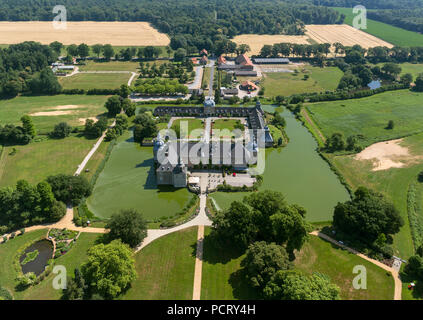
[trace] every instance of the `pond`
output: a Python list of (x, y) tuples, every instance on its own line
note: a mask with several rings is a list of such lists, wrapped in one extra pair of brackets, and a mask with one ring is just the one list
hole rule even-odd
[[(264, 190), (268, 189), (282, 192), (289, 203), (296, 203), (307, 209), (307, 220), (311, 222), (326, 221), (332, 221), (334, 207), (339, 202), (345, 201), (349, 199), (349, 195), (346, 189), (340, 182), (338, 178), (331, 170), (328, 165), (319, 155), (316, 150), (317, 143), (309, 132), (294, 116), (290, 111), (284, 110), (281, 114), (285, 119), (287, 124), (286, 131), (290, 139), (289, 143), (285, 148), (279, 149), (266, 149), (266, 167), (263, 176), (264, 180), (260, 190)], [(249, 193), (226, 193), (218, 192), (211, 195), (218, 207), (227, 208), (233, 200), (240, 200)], [(263, 107), (264, 111), (274, 112), (276, 107), (270, 106)]]
[[(47, 265), (49, 260), (52, 259), (53, 251), (53, 246), (51, 242), (47, 240), (41, 240), (36, 242), (26, 249), (20, 258), (20, 262), (22, 269), (23, 275), (29, 272), (33, 272), (38, 277), (45, 269)], [(26, 257), (28, 253), (32, 253), (37, 250), (38, 254), (33, 261), (30, 261), (22, 265), (22, 264)]]
[(172, 216), (183, 209), (192, 196), (186, 188), (178, 189), (171, 187), (157, 187), (154, 169), (153, 147), (142, 147), (138, 144), (133, 142), (132, 131), (126, 133), (118, 139), (118, 143), (114, 148), (104, 169), (99, 176), (92, 194), (87, 200), (87, 207), (97, 216), (103, 218), (109, 218), (112, 214), (121, 210), (134, 208), (140, 211), (146, 219), (151, 220), (164, 216)]
[(380, 80), (374, 80), (368, 84), (368, 87), (372, 90), (374, 90), (379, 88), (383, 85), (382, 84)]

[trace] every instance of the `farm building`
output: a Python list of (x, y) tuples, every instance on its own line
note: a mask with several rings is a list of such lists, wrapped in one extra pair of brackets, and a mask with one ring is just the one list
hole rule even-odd
[(253, 70), (254, 67), (252, 62), (250, 58), (245, 54), (242, 54), (237, 57), (235, 61), (237, 65), (241, 66), (239, 68), (239, 69), (246, 70)]
[(220, 57), (219, 55), (218, 62), (217, 60), (218, 65), (225, 64), (228, 62), (226, 60), (223, 56), (222, 54)]
[(208, 61), (206, 54), (205, 56), (204, 54), (200, 60), (200, 64), (205, 65), (209, 62)]
[(290, 62), (290, 60), (286, 58), (254, 58), (254, 63), (259, 64), (289, 64)]
[(237, 96), (239, 92), (239, 90), (235, 88), (231, 89), (223, 88), (221, 88), (220, 93), (221, 95), (224, 99), (228, 99), (232, 97), (233, 96)]
[(200, 52), (200, 55), (203, 56), (208, 56), (208, 51), (206, 49), (202, 49)]
[(257, 71), (253, 70), (235, 70), (234, 74), (236, 75), (234, 76), (244, 76), (253, 77), (257, 77)]
[(254, 91), (258, 89), (258, 88), (253, 82), (249, 81), (245, 81), (241, 83), (240, 88), (241, 90)]

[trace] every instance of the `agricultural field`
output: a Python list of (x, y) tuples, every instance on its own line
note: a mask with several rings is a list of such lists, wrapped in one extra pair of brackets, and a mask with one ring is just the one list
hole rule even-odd
[(79, 71), (125, 71), (136, 72), (138, 67), (139, 67), (139, 63), (135, 62), (127, 61), (114, 61), (104, 62), (94, 61), (90, 60), (92, 61), (88, 61), (84, 62), (87, 64), (78, 66), (79, 67)]
[[(47, 234), (47, 229), (37, 230), (38, 231), (29, 232), (10, 240), (5, 244), (0, 244), (0, 281), (1, 285), (9, 290), (13, 295), (15, 300), (57, 300), (61, 298), (62, 294), (61, 290), (55, 290), (52, 285), (53, 278), (57, 275), (52, 274), (45, 278), (40, 284), (30, 287), (23, 291), (18, 291), (15, 287), (16, 272), (13, 265), (14, 258), (17, 250), (29, 242), (39, 239)], [(75, 268), (79, 267), (86, 259), (86, 254), (89, 248), (95, 244), (98, 234), (92, 233), (82, 233), (76, 243), (68, 253), (56, 259), (56, 264), (65, 266), (69, 275), (73, 275)]]
[(183, 209), (192, 196), (186, 188), (180, 189), (176, 189), (166, 186), (158, 187), (155, 180), (153, 151), (151, 147), (142, 147), (133, 142), (133, 135), (131, 130), (120, 137), (109, 158), (94, 187), (93, 194), (87, 200), (88, 208), (97, 216), (101, 218), (108, 218), (114, 213), (122, 209), (135, 208), (139, 208), (147, 220), (153, 220), (165, 216), (172, 216)]
[[(378, 191), (386, 195), (394, 204), (399, 211), (405, 223), (400, 232), (394, 236), (394, 241), (395, 253), (405, 259), (413, 254), (414, 249), (407, 209), (407, 195), (410, 184), (417, 183), (417, 174), (423, 170), (423, 134), (418, 134), (403, 139), (399, 141), (398, 145), (401, 149), (391, 147), (389, 154), (385, 155), (381, 152), (374, 151), (374, 159), (363, 159), (360, 155), (345, 155), (337, 156), (329, 155), (330, 160), (337, 168), (345, 178), (348, 184), (354, 189), (360, 186), (365, 186)], [(377, 164), (391, 164), (384, 170), (378, 169)], [(405, 150), (400, 155), (396, 150)], [(420, 187), (417, 191), (421, 191)]]
[[(287, 96), (295, 94), (331, 91), (336, 89), (344, 73), (339, 68), (331, 67), (322, 68), (309, 66), (298, 67), (298, 72), (271, 72), (265, 73), (264, 80), (262, 83), (265, 89), (265, 95), (268, 97), (274, 97), (278, 95)], [(305, 77), (306, 75), (310, 76), (306, 81)]]
[(40, 96), (28, 97), (22, 96), (7, 100), (0, 100), (0, 125), (11, 124), (20, 125), (20, 118), (27, 113), (32, 119), (38, 133), (45, 134), (52, 131), (55, 125), (60, 122), (67, 122), (72, 126), (81, 126), (85, 124), (85, 119), (104, 115), (107, 110), (104, 106), (108, 96), (84, 95), (58, 95), (54, 96)]
[(137, 273), (137, 279), (132, 283), (131, 287), (121, 298), (127, 300), (192, 300), (196, 249), (197, 235), (197, 227), (192, 227), (168, 235), (158, 239), (144, 248), (135, 255), (135, 265)]
[(345, 24), (341, 25), (306, 25), (306, 34), (313, 42), (322, 43), (328, 43), (333, 44), (338, 42), (343, 44), (345, 46), (352, 46), (357, 44), (361, 46), (366, 49), (371, 47), (384, 46), (391, 48), (393, 45), (376, 37), (357, 29)]
[[(386, 41), (387, 42), (397, 46), (411, 47), (412, 46), (421, 46), (423, 42), (423, 34), (421, 34), (403, 29), (387, 24), (369, 19), (367, 19), (367, 28), (365, 32)], [(346, 15), (345, 24), (352, 25), (353, 20), (354, 16), (351, 8), (333, 8)]]
[(159, 32), (146, 22), (94, 22), (90, 21), (78, 22), (67, 22), (66, 30), (59, 29), (55, 29), (51, 22), (32, 21), (28, 22), (8, 22), (2, 21), (0, 24), (0, 43), (5, 44), (11, 44), (20, 43), (26, 41), (36, 41), (44, 44), (48, 44), (54, 41), (59, 41), (66, 45), (77, 43), (85, 43), (89, 45), (99, 44), (110, 44), (116, 46), (165, 46), (169, 44), (170, 40), (167, 35)]
[[(307, 109), (315, 122), (325, 136), (328, 137), (337, 132), (343, 133), (345, 137), (353, 135), (360, 135), (359, 143), (364, 147), (376, 142), (387, 140), (395, 139), (423, 131), (421, 124), (423, 119), (423, 110), (422, 106), (423, 94), (406, 90), (387, 92), (364, 98), (342, 101), (326, 102), (311, 104), (307, 105)], [(390, 120), (394, 120), (395, 126), (392, 130), (386, 129), (387, 125)]]
[[(21, 145), (5, 147), (0, 157), (0, 187), (10, 186), (14, 186), (18, 180), (24, 179), (33, 184), (35, 184), (45, 179), (49, 176), (61, 173), (66, 174), (73, 174), (77, 170), (78, 166), (89, 152), (96, 140), (89, 140), (84, 137), (80, 137), (73, 135), (64, 139), (53, 139), (43, 140), (39, 142), (33, 142), (27, 145), (21, 146)], [(94, 171), (94, 162), (92, 165)]]
[(125, 73), (78, 73), (74, 75), (67, 77), (60, 77), (59, 82), (64, 89), (86, 89), (84, 90), (93, 89), (117, 89), (123, 84), (127, 84), (131, 76), (131, 72)]

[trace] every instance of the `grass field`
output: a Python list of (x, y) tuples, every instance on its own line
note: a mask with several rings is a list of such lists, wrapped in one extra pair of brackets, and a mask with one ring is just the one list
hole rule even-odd
[(194, 275), (197, 232), (197, 227), (191, 227), (171, 234), (158, 239), (144, 248), (135, 255), (136, 262), (137, 278), (132, 284), (131, 288), (122, 297), (122, 299), (129, 300), (192, 300)]
[(169, 37), (165, 34), (159, 32), (146, 22), (94, 22), (90, 21), (78, 22), (67, 22), (66, 29), (54, 29), (52, 22), (42, 21), (8, 22), (2, 21), (0, 24), (0, 43), (5, 44), (12, 44), (27, 41), (36, 41), (44, 44), (48, 44), (54, 41), (59, 41), (66, 45), (85, 43), (89, 45), (100, 44), (109, 44), (117, 46), (146, 46), (150, 45), (155, 46), (167, 46), (170, 42)]
[[(5, 244), (0, 244), (0, 285), (8, 289), (13, 295), (15, 299), (24, 300), (58, 300), (62, 295), (61, 290), (55, 290), (52, 285), (53, 278), (57, 275), (52, 274), (45, 279), (39, 284), (22, 291), (15, 291), (15, 283), (16, 273), (13, 265), (13, 261), (17, 250), (29, 242), (40, 238), (46, 235), (47, 229), (27, 233), (14, 239), (9, 241)], [(70, 252), (55, 260), (57, 265), (65, 265), (68, 276), (73, 276), (74, 269), (82, 264), (86, 259), (87, 250), (93, 245), (99, 234), (82, 233)]]
[(252, 299), (257, 298), (255, 291), (248, 287), (240, 266), (241, 261), (245, 258), (245, 254), (235, 247), (226, 246), (224, 250), (215, 242), (217, 241), (209, 236), (211, 230), (210, 227), (206, 227), (205, 231), (203, 261), (201, 300), (217, 300)]
[(136, 72), (138, 67), (139, 67), (139, 63), (135, 62), (127, 61), (114, 61), (104, 62), (86, 61), (86, 65), (83, 65), (79, 66), (79, 70), (82, 71), (127, 71)]
[(123, 84), (127, 84), (131, 76), (131, 73), (117, 73), (103, 74), (79, 73), (72, 76), (59, 78), (60, 83), (64, 89), (117, 89)]
[[(54, 139), (38, 142), (34, 142), (24, 146), (13, 146), (18, 151), (13, 155), (10, 154), (13, 147), (6, 147), (0, 157), (0, 186), (14, 186), (18, 180), (23, 179), (34, 184), (46, 179), (49, 175), (53, 175), (61, 173), (66, 174), (74, 174), (77, 168), (94, 144), (96, 140), (88, 140), (83, 137), (72, 136), (67, 138), (58, 140)], [(94, 163), (92, 167), (94, 171)]]
[[(423, 73), (423, 64), (401, 63), (400, 66), (402, 68), (401, 75), (408, 73), (412, 74), (414, 81), (420, 73)], [(384, 63), (380, 63), (376, 65), (380, 66), (378, 67), (383, 67)]]
[[(330, 277), (331, 281), (340, 287), (340, 295), (342, 300), (392, 300), (394, 296), (394, 281), (391, 274), (363, 259), (345, 250), (340, 249), (325, 241), (315, 236), (310, 236), (309, 240), (303, 247), (299, 253), (296, 253), (295, 268), (311, 275), (315, 272), (324, 274)], [(366, 268), (367, 274), (367, 290), (354, 290), (352, 282), (357, 275), (353, 273), (353, 268), (358, 265), (362, 265)]]
[(394, 238), (394, 246), (396, 250), (395, 254), (407, 260), (414, 252), (414, 251), (407, 211), (407, 194), (410, 183), (416, 183), (418, 173), (423, 170), (423, 161), (421, 156), (423, 155), (423, 133), (405, 138), (401, 145), (409, 148), (410, 154), (420, 156), (405, 167), (379, 171), (372, 171), (373, 167), (370, 160), (364, 161), (354, 159), (354, 156), (330, 156), (331, 160), (345, 178), (349, 185), (354, 189), (360, 186), (365, 186), (383, 193), (391, 200), (399, 211), (405, 223), (400, 232)]
[[(423, 110), (422, 105), (423, 97), (423, 93), (410, 92), (409, 90), (401, 90), (379, 94), (366, 98), (342, 101), (316, 103), (308, 105), (307, 108), (311, 114), (314, 120), (326, 137), (328, 137), (336, 132), (341, 132), (346, 137), (353, 135), (363, 135), (363, 139), (359, 140), (362, 146), (367, 146), (375, 142), (393, 139), (415, 133), (422, 132)], [(390, 130), (385, 129), (389, 120), (393, 120), (395, 124), (394, 129)]]
[(178, 189), (167, 187), (157, 187), (154, 169), (153, 149), (148, 147), (141, 147), (137, 144), (133, 142), (132, 132), (126, 132), (123, 136), (119, 138), (118, 143), (114, 148), (104, 169), (101, 173), (94, 188), (92, 196), (87, 200), (87, 204), (90, 210), (100, 218), (108, 218), (115, 212), (123, 209), (134, 208), (142, 212), (147, 219), (153, 219), (165, 216), (171, 216), (183, 209), (190, 199), (191, 195), (186, 188)]
[[(304, 67), (305, 72), (299, 70), (298, 74), (285, 72), (275, 73), (266, 73), (263, 84), (265, 91), (265, 95), (268, 97), (273, 97), (278, 95), (287, 96), (295, 94), (330, 91), (336, 89), (344, 73), (339, 68), (333, 67), (322, 68), (309, 66)], [(311, 77), (307, 80), (304, 80), (304, 75), (308, 75)]]
[[(415, 32), (410, 31), (396, 27), (384, 23), (369, 19), (367, 19), (367, 30), (362, 30), (368, 33), (386, 41), (394, 45), (406, 47), (415, 46), (421, 46), (423, 42), (423, 35)], [(344, 23), (352, 25), (353, 20), (354, 16), (351, 8), (333, 8), (347, 16)]]
[[(108, 96), (80, 95), (57, 95), (54, 96), (17, 97), (13, 99), (4, 100), (0, 100), (0, 125), (12, 124), (21, 125), (20, 118), (26, 114), (31, 115), (38, 112), (50, 112), (42, 116), (33, 116), (32, 119), (38, 133), (46, 133), (51, 132), (55, 125), (61, 122), (67, 122), (72, 126), (79, 126), (84, 125), (85, 121), (80, 120), (91, 117), (95, 117), (104, 114), (107, 110), (104, 106)], [(64, 109), (71, 106), (68, 110)]]

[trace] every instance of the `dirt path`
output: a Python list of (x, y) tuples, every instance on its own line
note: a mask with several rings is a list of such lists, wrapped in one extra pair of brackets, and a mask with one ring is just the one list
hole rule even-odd
[(326, 139), (320, 130), (311, 118), (307, 110), (302, 108), (301, 113), (309, 124), (313, 127), (313, 128), (318, 134), (324, 143), (326, 142)]
[(400, 279), (398, 271), (384, 264), (379, 261), (372, 259), (362, 254), (355, 250), (340, 243), (334, 239), (318, 231), (314, 231), (309, 234), (319, 237), (336, 245), (362, 258), (391, 273), (394, 279), (395, 287), (394, 296), (394, 300), (402, 300), (402, 282)]
[(200, 300), (201, 294), (202, 269), (203, 252), (204, 234), (204, 225), (200, 225), (199, 227), (198, 225), (197, 245), (196, 256), (195, 271), (194, 275), (193, 296), (193, 300)]

